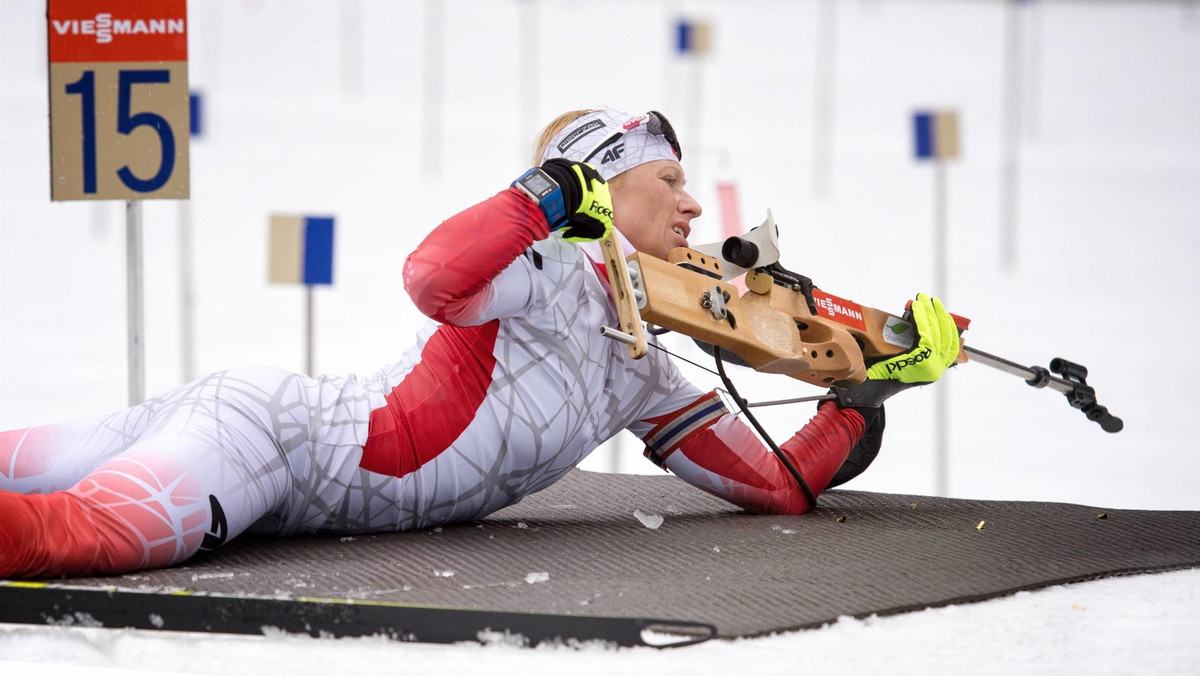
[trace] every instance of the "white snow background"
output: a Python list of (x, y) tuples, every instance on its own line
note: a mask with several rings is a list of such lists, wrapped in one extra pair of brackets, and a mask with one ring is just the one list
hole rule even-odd
[[(253, 364), (303, 370), (303, 291), (265, 283), (269, 212), (336, 215), (335, 287), (316, 291), (318, 371), (367, 374), (400, 357), (422, 320), (401, 289), (403, 259), (437, 222), (501, 189), (526, 166), (533, 133), (561, 110), (608, 105), (632, 112), (662, 109), (679, 131), (692, 192), (707, 209), (690, 240), (700, 244), (720, 237), (716, 179), (736, 181), (745, 225), (758, 224), (770, 206), (781, 228), (785, 264), (834, 294), (896, 311), (918, 290), (942, 295), (952, 311), (973, 318), (968, 343), (1027, 365), (1060, 356), (1088, 365), (1101, 402), (1126, 421), (1123, 433), (1108, 436), (1054, 393), (976, 364), (957, 368), (940, 385), (950, 394), (948, 496), (1069, 502), (1109, 508), (1199, 509), (1200, 460), (1195, 443), (1197, 349), (1200, 234), (1200, 8), (1196, 2), (1030, 2), (910, 0), (692, 2), (192, 0), (189, 10), (191, 88), (205, 94), (207, 129), (191, 146), (191, 201), (145, 203), (147, 392), (157, 393), (182, 383), (178, 226), (185, 208), (195, 225), (196, 372)], [(845, 619), (825, 629), (669, 651), (401, 645), (379, 640), (186, 636), (81, 628), (0, 626), (1, 673), (109, 673), (109, 669), (204, 673), (420, 672), (724, 673), (739, 669), (1080, 673), (1194, 673), (1200, 660), (1200, 570), (1088, 582), (970, 605), (864, 620)], [(126, 405), (124, 211), (121, 202), (50, 203), (44, 2), (5, 0), (0, 5), (0, 430), (105, 413)], [(877, 463), (850, 489), (935, 494), (933, 387), (889, 401), (886, 445)], [(954, 108), (961, 116), (963, 157), (946, 167), (950, 259), (946, 289), (933, 287), (934, 169), (912, 160), (911, 115), (916, 108)], [(1023, 29), (1017, 265), (1000, 264), (1005, 23), (1010, 11)], [(673, 24), (682, 15), (711, 22), (714, 50), (700, 62), (672, 53)], [(745, 396), (767, 399), (816, 393), (815, 387), (741, 371), (734, 376)], [(590, 469), (655, 472), (629, 437), (588, 459)], [(812, 414), (811, 406), (764, 412), (767, 429), (786, 437)], [(833, 66), (828, 127), (818, 111), (821, 63)], [(687, 367), (701, 386), (717, 386), (712, 377)], [(698, 356), (685, 341), (671, 340), (682, 353)]]

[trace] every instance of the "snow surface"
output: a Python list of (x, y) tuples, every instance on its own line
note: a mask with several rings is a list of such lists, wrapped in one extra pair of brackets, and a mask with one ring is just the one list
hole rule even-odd
[(48, 628), (0, 625), (0, 661), (4, 676), (32, 674), (104, 674), (115, 668), (156, 673), (253, 674), (463, 674), (485, 669), (490, 674), (664, 674), (791, 673), (800, 671), (813, 673), (1088, 674), (1195, 674), (1197, 667), (1196, 633), (1200, 614), (1200, 569), (1108, 579), (1023, 593), (982, 603), (946, 607), (888, 617), (846, 618), (820, 629), (752, 639), (712, 642), (676, 649), (545, 646), (530, 650), (502, 642), (484, 646), (469, 644), (449, 646), (395, 643), (382, 638), (316, 639), (268, 631), (264, 637), (234, 637), (78, 627)]
[[(267, 213), (333, 213), (338, 219), (335, 287), (317, 291), (317, 369), (327, 373), (369, 373), (399, 357), (421, 320), (401, 290), (402, 259), (437, 221), (491, 194), (524, 169), (533, 132), (561, 110), (598, 105), (667, 112), (683, 140), (691, 190), (708, 210), (690, 239), (696, 244), (720, 237), (716, 179), (737, 182), (743, 223), (754, 226), (771, 207), (781, 228), (785, 265), (813, 277), (825, 290), (878, 307), (899, 307), (919, 289), (940, 294), (952, 310), (973, 319), (969, 343), (1025, 364), (1062, 356), (1088, 365), (1101, 402), (1126, 421), (1125, 432), (1107, 436), (1054, 394), (984, 367), (964, 365), (937, 386), (949, 393), (947, 496), (1072, 502), (1114, 508), (1200, 510), (1194, 422), (1200, 353), (1185, 346), (1200, 330), (1200, 227), (1200, 5), (1194, 2), (1037, 2), (1018, 5), (1025, 36), (1016, 268), (1000, 264), (1000, 220), (1005, 24), (1009, 3), (930, 0), (775, 2), (509, 0), (431, 2), (284, 0), (192, 1), (190, 16), (190, 86), (206, 94), (207, 134), (191, 143), (191, 202), (146, 202), (147, 391), (159, 392), (182, 383), (178, 222), (186, 213), (195, 225), (196, 374), (244, 364), (303, 369), (301, 291), (265, 283)], [(486, 664), (491, 672), (723, 672), (747, 668), (987, 672), (1194, 673), (1200, 660), (1200, 571), (1184, 571), (1084, 583), (985, 603), (833, 625), (822, 630), (662, 652), (419, 646), (288, 638), (179, 637), (81, 628), (0, 627), (0, 660), (106, 668), (204, 672), (460, 671)], [(110, 412), (126, 403), (123, 204), (49, 202), (44, 2), (7, 0), (0, 4), (0, 430)], [(884, 453), (855, 489), (935, 494), (934, 387), (893, 399)], [(950, 261), (945, 288), (933, 289), (934, 169), (911, 160), (910, 115), (918, 107), (953, 107), (961, 113), (963, 158), (946, 166)], [(673, 21), (684, 13), (713, 22), (715, 51), (701, 63), (682, 61), (669, 51)], [(654, 472), (627, 437), (589, 458), (588, 468)], [(814, 393), (813, 388), (753, 373), (735, 375), (744, 394), (765, 400)], [(836, 84), (828, 118), (816, 107), (819, 63), (833, 64)], [(812, 409), (764, 412), (767, 428), (783, 435), (803, 423)], [(443, 15), (445, 62), (428, 77), (431, 30)], [(3, 673), (44, 673), (45, 665), (0, 664)], [(338, 41), (346, 30), (359, 36), (357, 51)], [(697, 383), (711, 388), (714, 378), (689, 367)], [(677, 339), (672, 346), (694, 359), (699, 353)], [(818, 56), (821, 44), (837, 48), (832, 60)]]

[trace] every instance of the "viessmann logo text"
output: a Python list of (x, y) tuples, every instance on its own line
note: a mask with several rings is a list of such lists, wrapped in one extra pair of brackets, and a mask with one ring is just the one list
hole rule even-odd
[(820, 308), (826, 311), (829, 317), (836, 319), (843, 317), (853, 320), (859, 321), (863, 321), (863, 316), (859, 307), (848, 305), (844, 305), (828, 297), (815, 297), (815, 304)]
[(54, 30), (60, 35), (95, 35), (97, 44), (112, 43), (114, 35), (161, 34), (185, 34), (185, 19), (114, 19), (110, 13), (99, 13), (92, 19), (51, 20)]

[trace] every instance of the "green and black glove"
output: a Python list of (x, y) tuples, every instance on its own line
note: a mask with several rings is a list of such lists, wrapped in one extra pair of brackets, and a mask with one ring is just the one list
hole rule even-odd
[(918, 341), (910, 351), (878, 361), (867, 369), (867, 380), (844, 388), (832, 388), (840, 408), (879, 408), (885, 399), (902, 390), (937, 381), (958, 356), (960, 348), (960, 336), (954, 321), (939, 299), (923, 294), (918, 294), (910, 309)]
[(573, 163), (557, 157), (546, 162), (540, 167), (561, 189), (566, 218), (550, 224), (552, 231), (560, 232), (565, 240), (575, 242), (600, 240), (607, 236), (613, 228), (613, 206), (609, 187), (604, 179), (590, 165), (583, 163)]

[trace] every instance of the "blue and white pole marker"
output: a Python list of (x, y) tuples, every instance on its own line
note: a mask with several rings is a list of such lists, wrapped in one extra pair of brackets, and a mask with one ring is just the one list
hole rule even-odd
[(310, 375), (315, 375), (314, 360), (314, 316), (313, 287), (317, 285), (333, 285), (333, 265), (335, 218), (327, 216), (275, 215), (270, 216), (270, 238), (268, 272), (268, 281), (272, 283), (303, 284), (306, 290), (306, 372)]
[(959, 158), (958, 114), (953, 111), (918, 111), (913, 114), (914, 146), (914, 155), (917, 160), (933, 160), (942, 161)]
[(334, 218), (327, 216), (272, 215), (270, 219), (270, 256), (268, 281), (272, 283), (290, 283), (310, 285), (331, 285), (333, 281), (333, 262)]
[(191, 138), (196, 139), (202, 136), (204, 128), (204, 119), (203, 115), (204, 107), (204, 97), (202, 93), (194, 90), (189, 93), (189, 104), (190, 134)]
[(711, 51), (712, 41), (712, 32), (711, 25), (705, 21), (697, 21), (686, 19), (680, 19), (677, 24), (676, 31), (676, 51), (682, 55), (689, 55), (693, 56), (704, 55)]
[[(959, 125), (958, 114), (953, 111), (923, 111), (913, 113), (913, 136), (914, 156), (917, 161), (931, 161), (935, 164), (934, 229), (933, 240), (934, 256), (934, 283), (932, 292), (946, 302), (948, 293), (948, 244), (947, 207), (945, 167), (947, 161), (959, 158)], [(935, 445), (936, 453), (935, 486), (938, 495), (948, 495), (948, 404), (947, 383), (939, 383), (935, 391)]]

